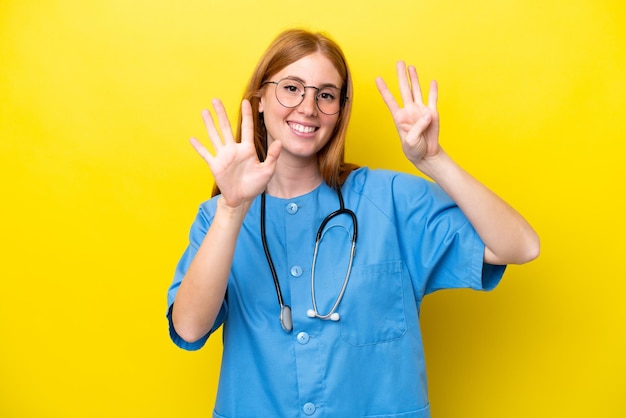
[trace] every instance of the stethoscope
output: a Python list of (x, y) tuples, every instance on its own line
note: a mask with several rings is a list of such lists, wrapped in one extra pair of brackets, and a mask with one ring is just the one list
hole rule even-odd
[[(326, 216), (319, 227), (316, 236), (311, 272), (311, 289), (312, 309), (307, 309), (307, 316), (311, 318), (318, 318), (324, 320), (339, 321), (340, 315), (336, 311), (344, 295), (351, 272), (355, 253), (357, 237), (357, 219), (355, 214), (352, 210), (345, 208), (341, 189), (336, 189), (340, 204), (340, 208)], [(349, 263), (343, 282), (341, 289), (330, 311), (326, 314), (322, 314), (318, 311), (315, 293), (315, 269), (318, 252), (324, 229), (328, 222), (334, 218), (345, 213), (352, 218), (353, 228), (352, 240)], [(279, 320), (284, 331), (291, 332), (293, 328), (292, 312), (290, 306), (284, 304), (281, 290), (276, 271), (268, 248), (265, 229), (265, 193), (261, 194), (261, 236), (264, 250), (273, 279), (280, 309)]]

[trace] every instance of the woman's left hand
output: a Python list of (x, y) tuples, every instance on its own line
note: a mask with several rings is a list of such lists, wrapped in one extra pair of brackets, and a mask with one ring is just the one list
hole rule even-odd
[(376, 78), (376, 84), (383, 99), (391, 113), (402, 143), (402, 149), (408, 159), (419, 168), (420, 163), (438, 155), (441, 150), (438, 139), (439, 133), (439, 116), (437, 110), (437, 85), (436, 81), (431, 82), (427, 105), (423, 102), (421, 90), (415, 66), (409, 66), (407, 75), (407, 67), (403, 61), (399, 61), (396, 66), (401, 97), (404, 108), (400, 106), (381, 77)]

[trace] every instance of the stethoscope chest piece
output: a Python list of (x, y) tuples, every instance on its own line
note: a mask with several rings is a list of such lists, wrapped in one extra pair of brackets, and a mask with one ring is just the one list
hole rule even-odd
[(280, 309), (280, 314), (279, 319), (282, 327), (285, 332), (291, 332), (293, 328), (292, 314), (291, 309), (288, 305), (282, 305)]

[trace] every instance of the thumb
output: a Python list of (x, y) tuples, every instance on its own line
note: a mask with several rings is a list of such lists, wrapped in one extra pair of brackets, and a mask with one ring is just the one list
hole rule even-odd
[(421, 136), (428, 127), (432, 121), (432, 117), (430, 114), (426, 113), (411, 127), (406, 136), (406, 142), (411, 145), (415, 145), (419, 140)]
[(267, 156), (264, 162), (270, 164), (270, 165), (275, 164), (280, 154), (282, 148), (282, 144), (279, 140), (274, 140), (270, 145), (268, 149)]

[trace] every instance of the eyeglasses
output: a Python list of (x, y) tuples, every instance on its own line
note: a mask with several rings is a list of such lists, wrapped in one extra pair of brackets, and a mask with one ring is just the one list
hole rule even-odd
[(267, 81), (262, 84), (272, 84), (276, 85), (275, 94), (278, 101), (283, 107), (292, 108), (299, 106), (303, 102), (307, 88), (311, 88), (317, 90), (315, 97), (315, 101), (318, 109), (323, 113), (327, 115), (333, 115), (338, 113), (347, 97), (341, 97), (341, 89), (333, 86), (325, 86), (320, 88), (313, 86), (306, 86), (299, 81), (292, 79), (287, 78), (277, 81)]

